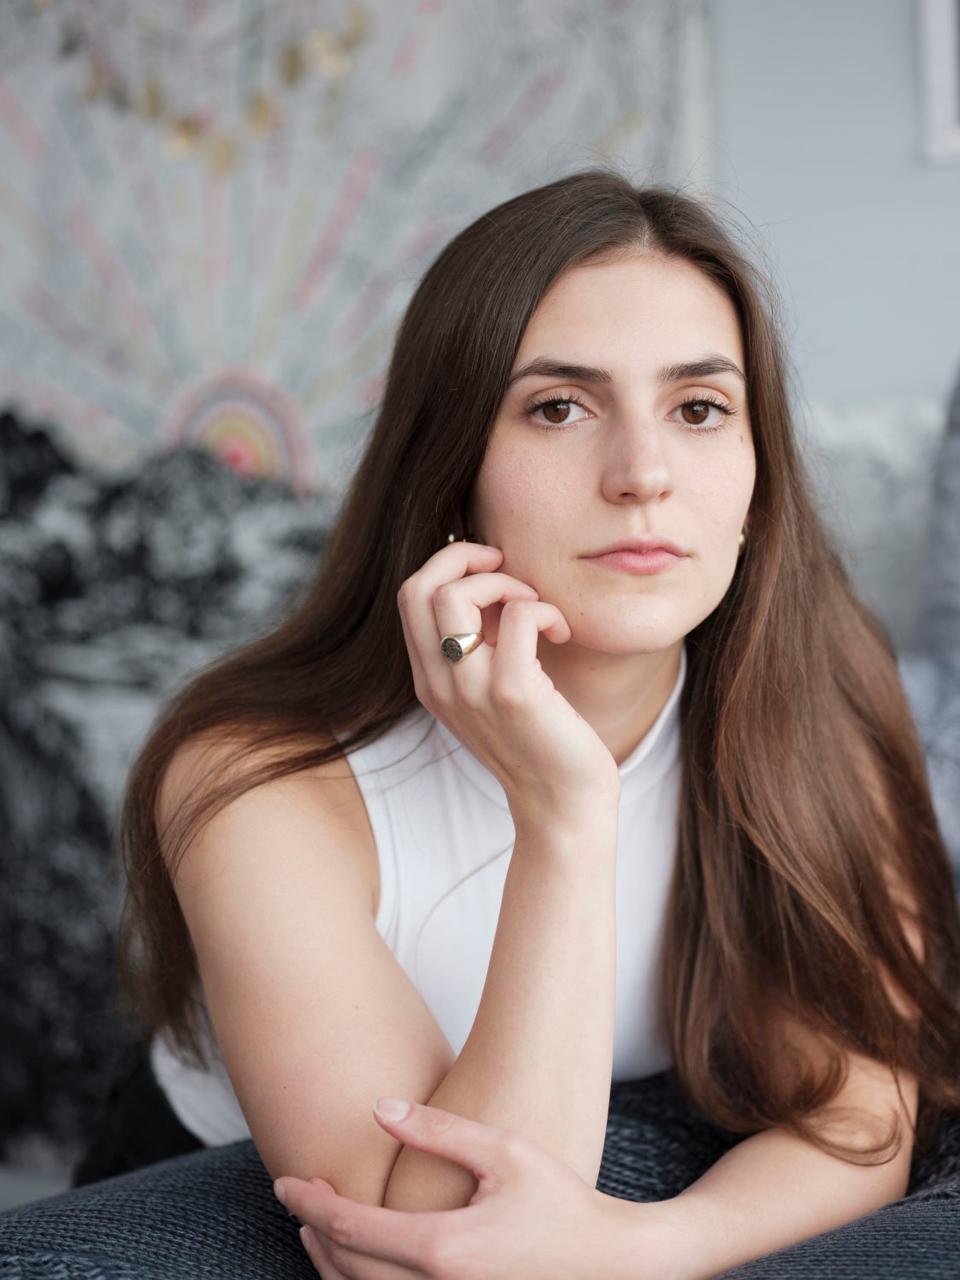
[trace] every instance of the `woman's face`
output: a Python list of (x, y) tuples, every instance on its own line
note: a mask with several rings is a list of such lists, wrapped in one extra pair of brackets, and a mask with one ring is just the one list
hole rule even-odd
[[(511, 373), (515, 376), (499, 408), (473, 492), (470, 512), (475, 539), (502, 548), (505, 556), (498, 570), (527, 582), (563, 613), (573, 632), (569, 644), (618, 655), (664, 649), (676, 643), (715, 609), (731, 583), (755, 480), (755, 459), (744, 380), (736, 370), (682, 371), (669, 367), (721, 359), (745, 371), (737, 312), (724, 292), (688, 261), (638, 253), (622, 259), (571, 267), (545, 294), (527, 326)], [(671, 539), (688, 554), (658, 573), (636, 575), (584, 557), (616, 540), (651, 534)], [(581, 369), (519, 375), (532, 360)], [(562, 403), (536, 408), (549, 397)]]

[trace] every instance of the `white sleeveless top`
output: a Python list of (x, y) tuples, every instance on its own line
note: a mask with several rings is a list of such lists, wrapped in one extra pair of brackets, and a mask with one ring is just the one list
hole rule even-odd
[[(504, 791), (496, 777), (434, 716), (419, 705), (373, 742), (346, 754), (367, 807), (376, 843), (380, 872), (380, 896), (375, 926), (433, 1013), (456, 1055), (463, 1047), (479, 1006), (493, 943), (515, 831)], [(613, 1080), (620, 1081), (657, 1073), (671, 1065), (660, 1001), (660, 949), (665, 907), (675, 857), (680, 794), (680, 743), (679, 700), (688, 667), (685, 646), (674, 688), (649, 731), (619, 767), (621, 781), (616, 882), (617, 962)], [(202, 1070), (182, 1061), (162, 1036), (155, 1036), (150, 1055), (154, 1072), (180, 1122), (209, 1147), (252, 1136), (214, 1041), (211, 1070)]]

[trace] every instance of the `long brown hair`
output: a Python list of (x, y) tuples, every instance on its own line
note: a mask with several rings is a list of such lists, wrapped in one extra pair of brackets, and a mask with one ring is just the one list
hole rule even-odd
[[(312, 580), (277, 626), (202, 669), (162, 707), (131, 769), (120, 817), (120, 841), (128, 888), (120, 930), (121, 1005), (145, 1034), (164, 1028), (187, 1056), (203, 1062), (196, 960), (170, 875), (205, 819), (251, 786), (316, 765), (378, 737), (418, 704), (395, 597), (402, 582), (464, 524), (472, 489), (525, 327), (546, 290), (568, 267), (601, 257), (643, 250), (692, 262), (727, 293), (741, 322), (757, 466), (746, 548), (723, 600), (686, 638), (689, 666), (681, 701), (683, 783), (675, 869), (667, 912), (663, 960), (665, 1011), (677, 1079), (691, 1101), (715, 1124), (744, 1135), (782, 1124), (846, 1159), (901, 1147), (900, 1125), (876, 1148), (848, 1147), (828, 1141), (808, 1119), (841, 1088), (843, 1047), (919, 1079), (918, 1147), (925, 1145), (945, 1111), (960, 1109), (960, 919), (948, 858), (932, 805), (922, 750), (885, 628), (857, 596), (816, 511), (794, 437), (775, 290), (738, 244), (736, 230), (706, 201), (663, 186), (636, 186), (612, 166), (580, 171), (510, 199), (478, 218), (440, 251), (412, 295), (396, 336), (379, 413)], [(220, 776), (176, 816), (176, 832), (157, 832), (156, 803), (165, 769), (181, 743), (213, 734), (236, 744), (236, 759), (252, 767)], [(774, 1068), (779, 1052), (768, 1035), (773, 1010), (785, 1010), (824, 1038), (834, 1053), (831, 1069), (795, 1079)], [(925, 955), (915, 957), (890, 890), (890, 873), (906, 888)], [(906, 1011), (891, 999), (881, 969), (911, 1002)]]

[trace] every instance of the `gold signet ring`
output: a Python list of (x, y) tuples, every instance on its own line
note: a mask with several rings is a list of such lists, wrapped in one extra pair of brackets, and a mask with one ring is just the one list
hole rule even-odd
[(456, 663), (479, 646), (483, 639), (482, 631), (474, 633), (461, 633), (444, 636), (441, 641), (441, 650), (444, 656), (452, 663)]

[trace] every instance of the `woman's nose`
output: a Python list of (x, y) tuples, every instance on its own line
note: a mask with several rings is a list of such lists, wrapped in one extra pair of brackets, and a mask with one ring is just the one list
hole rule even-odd
[(648, 500), (662, 496), (670, 488), (671, 478), (662, 436), (654, 422), (634, 418), (620, 425), (612, 434), (604, 464), (603, 490), (609, 501), (621, 501), (625, 498)]

